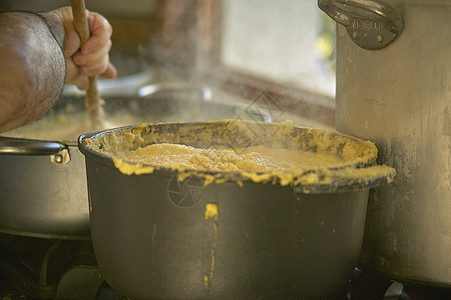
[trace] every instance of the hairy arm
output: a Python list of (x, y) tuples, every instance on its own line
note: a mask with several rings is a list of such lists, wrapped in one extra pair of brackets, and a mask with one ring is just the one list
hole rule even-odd
[(43, 115), (53, 104), (62, 90), (65, 79), (65, 63), (64, 50), (62, 46), (64, 39), (64, 33), (61, 21), (55, 18), (44, 21), (41, 17), (34, 14), (21, 12), (0, 13), (0, 132), (4, 132), (34, 121)]
[(88, 88), (89, 84), (88, 76), (99, 76), (113, 80), (118, 73), (109, 61), (109, 53), (111, 46), (112, 28), (106, 19), (98, 13), (87, 11), (88, 22), (90, 37), (86, 43), (81, 45), (80, 39), (74, 27), (71, 7), (62, 7), (51, 11), (38, 14), (26, 12), (20, 12), (0, 13), (0, 133), (16, 128), (34, 121), (43, 115), (53, 104), (58, 97), (64, 84), (76, 85), (80, 89), (84, 90)]

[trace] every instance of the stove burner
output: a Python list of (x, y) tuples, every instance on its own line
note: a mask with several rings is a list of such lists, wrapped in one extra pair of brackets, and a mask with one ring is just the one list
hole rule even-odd
[(103, 299), (116, 300), (123, 299), (118, 293), (108, 286), (101, 276), (96, 264), (91, 242), (87, 241), (53, 240), (0, 234), (0, 295), (1, 299), (21, 300), (32, 299)]
[(382, 276), (363, 270), (357, 268), (351, 281), (348, 288), (348, 299), (353, 300), (382, 299), (415, 300), (426, 300), (447, 299), (451, 299), (451, 289), (449, 288), (427, 286), (409, 283), (400, 283)]
[[(91, 242), (87, 241), (55, 240), (0, 234), (0, 299), (22, 300), (35, 299), (70, 299), (127, 300), (104, 281), (96, 264)], [(402, 284), (361, 269), (356, 269), (353, 277), (348, 286), (347, 294), (336, 298), (341, 299), (357, 300), (378, 299), (419, 300), (440, 299), (451, 299), (451, 289), (415, 285), (406, 283)]]

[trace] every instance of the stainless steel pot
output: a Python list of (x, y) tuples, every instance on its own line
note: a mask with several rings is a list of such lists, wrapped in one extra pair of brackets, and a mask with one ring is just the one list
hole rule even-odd
[(88, 205), (85, 199), (86, 195), (86, 177), (82, 156), (72, 142), (54, 142), (39, 140), (19, 139), (0, 137), (0, 232), (46, 238), (81, 239), (89, 239), (89, 224)]
[[(32, 140), (28, 138), (15, 138), (0, 136), (0, 232), (46, 238), (79, 239), (90, 239), (89, 218), (86, 185), (86, 175), (83, 158), (77, 147), (76, 141), (60, 141)], [(247, 108), (248, 114), (243, 113), (246, 107), (222, 104), (212, 101), (208, 89), (183, 85), (159, 86), (147, 86), (147, 97), (105, 97), (106, 103), (105, 108), (107, 115), (111, 117), (123, 112), (135, 116), (133, 122), (182, 120), (187, 121), (203, 121), (235, 117), (240, 116), (245, 119), (250, 117), (268, 121), (270, 115), (258, 106)], [(53, 120), (56, 114), (69, 110), (73, 113), (84, 112), (83, 99), (64, 97), (58, 101), (56, 105), (44, 118)], [(8, 136), (18, 136), (13, 131)], [(55, 119), (55, 126), (61, 126)], [(35, 124), (27, 127), (34, 128)]]
[[(253, 299), (332, 297), (343, 293), (356, 265), (361, 246), (369, 188), (389, 180), (393, 175), (393, 169), (385, 167), (379, 175), (372, 173), (366, 178), (347, 176), (344, 168), (324, 170), (308, 169), (304, 174), (322, 179), (315, 183), (283, 187), (279, 182), (258, 183), (241, 177), (241, 173), (195, 172), (185, 181), (178, 181), (179, 172), (161, 168), (150, 174), (136, 175), (125, 175), (116, 168), (111, 157), (89, 148), (86, 143), (88, 138), (99, 141), (101, 150), (118, 143), (106, 138), (111, 131), (79, 137), (79, 148), (85, 156), (91, 211), (91, 232), (95, 255), (102, 275), (108, 283), (123, 295), (135, 299), (222, 299), (226, 298)], [(211, 144), (235, 148), (244, 145), (262, 144), (269, 146), (273, 144), (290, 145), (296, 149), (318, 149), (314, 137), (321, 137), (322, 131), (297, 127), (281, 136), (277, 136), (278, 124), (244, 123), (245, 130), (233, 130), (233, 120), (225, 122), (164, 124), (148, 125), (135, 140), (135, 147), (143, 147), (158, 134), (158, 142), (174, 142), (204, 148)], [(350, 144), (357, 145), (364, 153), (367, 145), (360, 140), (336, 134), (326, 148), (332, 153), (341, 153)], [(203, 178), (208, 175), (214, 175), (220, 180), (205, 187)], [(361, 166), (362, 170), (373, 169), (374, 156)], [(112, 131), (118, 135), (136, 130), (133, 126)], [(356, 167), (358, 163), (350, 161), (348, 167)]]
[[(380, 162), (395, 167), (398, 173), (393, 185), (377, 188), (370, 193), (366, 226), (360, 264), (364, 268), (399, 281), (451, 287), (451, 49), (451, 4), (447, 1), (424, 0), (390, 1), (391, 9), (380, 1), (358, 0), (318, 0), (319, 6), (338, 22), (343, 24), (337, 26), (337, 89), (336, 128), (340, 131), (359, 137), (374, 140), (380, 151)], [(368, 44), (378, 45), (378, 35), (383, 40), (394, 35), (398, 38), (390, 43), (374, 48), (364, 46)]]

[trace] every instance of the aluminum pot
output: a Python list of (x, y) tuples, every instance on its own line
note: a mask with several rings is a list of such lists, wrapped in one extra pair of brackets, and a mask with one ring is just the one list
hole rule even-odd
[[(336, 1), (320, 0), (319, 5), (341, 25), (337, 25), (337, 89), (336, 128), (342, 132), (374, 141), (380, 150), (380, 161), (396, 168), (398, 172), (394, 184), (376, 189), (370, 193), (366, 227), (360, 263), (360, 267), (398, 281), (418, 284), (451, 287), (451, 65), (451, 30), (451, 3), (447, 1), (425, 0), (389, 0), (390, 7), (381, 1), (345, 0)], [(379, 43), (389, 38), (391, 43)]]
[[(86, 175), (83, 157), (77, 147), (76, 136), (71, 140), (52, 140), (36, 139), (37, 134), (45, 136), (38, 122), (15, 131), (9, 132), (0, 137), (0, 232), (44, 238), (77, 239), (90, 239), (89, 218), (86, 185)], [(146, 97), (106, 97), (105, 112), (111, 118), (124, 112), (133, 116), (132, 123), (148, 121), (170, 121), (180, 120), (189, 121), (196, 120), (203, 121), (240, 116), (247, 118), (243, 112), (246, 107), (216, 103), (208, 97), (211, 93), (208, 89), (183, 85), (146, 86)], [(61, 114), (65, 117), (85, 111), (83, 99), (72, 97), (64, 97), (57, 102), (55, 106), (41, 121), (49, 121), (53, 127), (61, 126), (58, 119)], [(246, 108), (252, 114), (252, 118), (268, 121), (269, 115), (260, 107)]]
[[(108, 141), (107, 135), (136, 131), (134, 126), (81, 136), (78, 147), (85, 156), (91, 217), (91, 232), (95, 255), (103, 277), (124, 296), (134, 299), (219, 299), (236, 297), (241, 299), (331, 297), (342, 293), (356, 266), (362, 241), (369, 188), (391, 179), (394, 170), (385, 166), (382, 173), (372, 175), (364, 179), (344, 175), (344, 169), (330, 169), (321, 175), (319, 170), (306, 170), (304, 175), (332, 177), (330, 181), (311, 184), (284, 186), (278, 182), (259, 183), (241, 178), (240, 173), (212, 172), (194, 172), (184, 182), (177, 177), (184, 172), (159, 167), (152, 174), (126, 175), (116, 168), (111, 156), (100, 153), (118, 142)], [(274, 125), (274, 123), (246, 123), (253, 135), (251, 139), (243, 132), (230, 129), (229, 125), (236, 121), (230, 120), (223, 122), (164, 124), (148, 125), (144, 133), (134, 140), (143, 142), (134, 146), (143, 146), (159, 132), (159, 142), (177, 142), (199, 147), (207, 147), (212, 144), (232, 147), (255, 144), (286, 143), (288, 139), (300, 138), (305, 148), (315, 151), (316, 146), (308, 145), (316, 130), (297, 127), (279, 140), (272, 134), (255, 135)], [(346, 142), (329, 147), (330, 151), (342, 151), (347, 142), (360, 144), (361, 140), (345, 136)], [(219, 180), (204, 187), (204, 180), (213, 174)], [(98, 151), (86, 145), (91, 140), (99, 141)], [(371, 168), (374, 160), (366, 165), (361, 164), (362, 170)], [(229, 129), (232, 133), (229, 140), (223, 140)]]

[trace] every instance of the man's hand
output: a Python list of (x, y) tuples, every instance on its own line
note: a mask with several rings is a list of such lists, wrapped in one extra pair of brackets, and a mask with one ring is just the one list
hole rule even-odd
[[(84, 45), (80, 48), (80, 39), (74, 27), (71, 7), (64, 7), (49, 12), (40, 14), (23, 12), (0, 13), (0, 65), (2, 69), (0, 73), (0, 133), (13, 129), (32, 122), (42, 116), (54, 103), (59, 96), (64, 84), (72, 84), (77, 86), (81, 89), (87, 89), (89, 85), (88, 76), (99, 76), (107, 78), (114, 78), (117, 72), (109, 62), (108, 54), (111, 47), (111, 39), (112, 29), (109, 23), (100, 14), (87, 12), (90, 37)], [(61, 52), (63, 41), (65, 41), (65, 53)]]
[(88, 89), (89, 83), (88, 76), (99, 76), (109, 79), (116, 78), (117, 72), (113, 65), (109, 61), (109, 53), (111, 46), (112, 27), (104, 17), (97, 13), (87, 11), (88, 24), (90, 33), (90, 37), (82, 47), (80, 38), (74, 26), (72, 11), (70, 7), (64, 7), (42, 14), (46, 17), (58, 16), (63, 23), (65, 34), (66, 80), (65, 84), (72, 85), (76, 85), (79, 89), (84, 90)]

